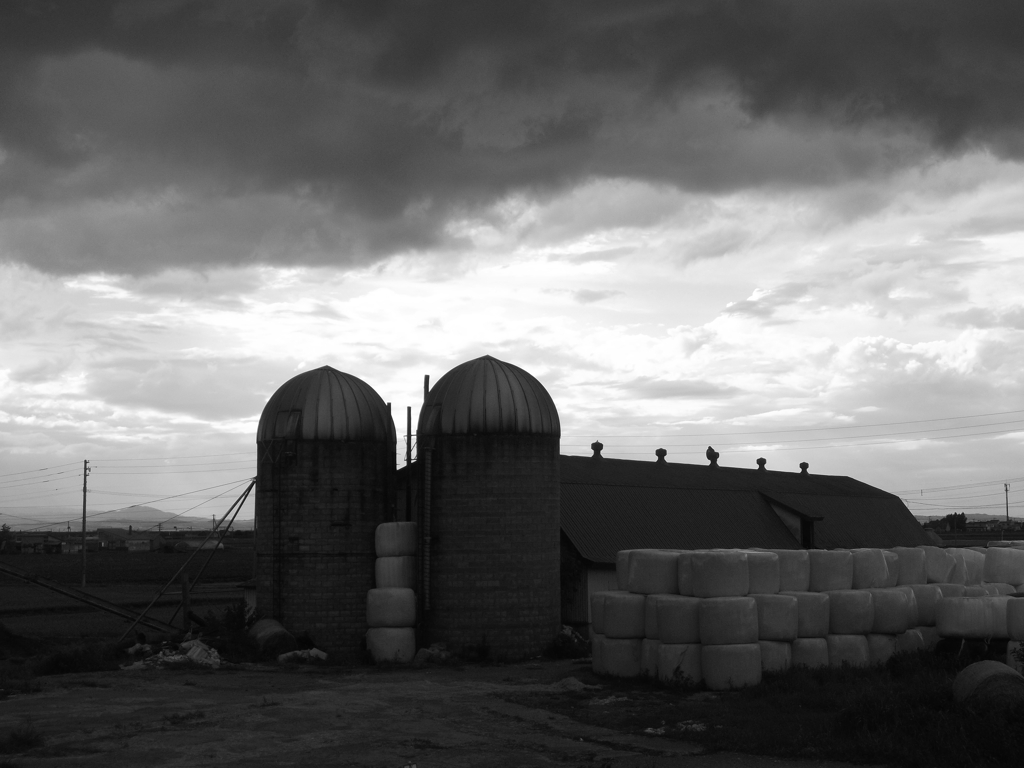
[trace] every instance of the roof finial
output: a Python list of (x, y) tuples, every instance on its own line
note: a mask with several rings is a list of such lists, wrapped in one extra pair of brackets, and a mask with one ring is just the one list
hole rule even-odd
[(657, 463), (662, 464), (667, 463), (665, 458), (667, 454), (667, 450), (663, 448), (659, 448), (655, 451), (657, 458)]
[(603, 458), (601, 452), (604, 446), (600, 441), (596, 441), (590, 446), (594, 452), (592, 458)]
[(766, 471), (766, 458), (758, 458), (756, 461), (758, 467), (758, 471)]
[(706, 452), (706, 457), (708, 458), (711, 467), (718, 467), (717, 461), (720, 455), (720, 454), (713, 449), (713, 447), (709, 446)]
[(799, 465), (802, 474), (806, 475), (808, 472), (809, 464), (806, 462), (801, 462)]

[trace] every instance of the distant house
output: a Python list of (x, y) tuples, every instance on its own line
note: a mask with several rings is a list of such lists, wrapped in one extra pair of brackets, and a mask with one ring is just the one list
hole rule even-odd
[(49, 532), (44, 533), (23, 533), (15, 535), (14, 544), (14, 551), (24, 554), (60, 554), (62, 550), (63, 540)]
[(126, 541), (126, 547), (129, 552), (145, 552), (160, 551), (168, 544), (160, 533), (154, 532), (132, 533)]
[(618, 550), (645, 548), (676, 549), (746, 548), (786, 549), (914, 546), (933, 543), (923, 528), (898, 497), (849, 477), (752, 469), (593, 457), (561, 456), (561, 524), (562, 622), (581, 626), (589, 623), (589, 595), (596, 591), (616, 588), (615, 559)]

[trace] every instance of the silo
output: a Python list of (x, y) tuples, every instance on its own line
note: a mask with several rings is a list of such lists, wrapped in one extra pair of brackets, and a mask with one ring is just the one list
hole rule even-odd
[(425, 642), (443, 642), (456, 653), (499, 659), (515, 659), (538, 655), (552, 642), (559, 628), (559, 418), (551, 397), (537, 379), (519, 367), (487, 356), (461, 364), (443, 376), (427, 394), (418, 423), (418, 465), (421, 471), (421, 519)]
[(276, 619), (294, 633), (308, 633), (319, 647), (334, 658), (353, 659), (360, 657), (366, 626), (366, 594), (374, 585), (374, 533), (377, 525), (393, 518), (396, 431), (388, 407), (371, 387), (356, 377), (326, 366), (298, 375), (282, 385), (266, 404), (257, 429), (258, 468), (255, 505), (257, 530), (257, 608), (264, 617)]

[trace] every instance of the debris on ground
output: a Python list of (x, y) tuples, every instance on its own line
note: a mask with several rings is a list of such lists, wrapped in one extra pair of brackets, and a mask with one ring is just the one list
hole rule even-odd
[(302, 663), (314, 660), (324, 661), (328, 658), (326, 653), (316, 648), (311, 648), (292, 651), (278, 655), (277, 661), (281, 663), (290, 662), (296, 663), (297, 662)]
[(587, 703), (592, 706), (601, 706), (623, 701), (628, 701), (628, 697), (623, 696), (619, 697), (614, 695), (601, 699), (594, 698)]
[(441, 663), (451, 659), (451, 653), (447, 650), (447, 646), (442, 643), (436, 643), (427, 648), (421, 648), (416, 654), (412, 662), (414, 666), (422, 666), (428, 663)]
[(600, 686), (586, 684), (574, 677), (567, 677), (552, 684), (547, 688), (552, 692), (578, 692), (586, 690), (600, 689)]
[(149, 644), (138, 643), (126, 651), (132, 657), (142, 657), (137, 661), (121, 666), (125, 670), (136, 670), (155, 667), (172, 666), (188, 663), (192, 663), (216, 669), (221, 666), (222, 661), (217, 650), (198, 639), (190, 639), (181, 643), (165, 642), (155, 649)]
[(686, 720), (677, 724), (676, 728), (681, 731), (686, 732), (703, 732), (707, 730), (707, 726), (706, 723), (694, 720)]

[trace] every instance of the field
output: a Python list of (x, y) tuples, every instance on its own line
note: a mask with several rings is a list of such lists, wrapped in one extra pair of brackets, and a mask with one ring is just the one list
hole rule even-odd
[[(189, 558), (189, 553), (165, 553), (101, 551), (87, 554), (86, 573), (87, 585), (104, 584), (165, 584)], [(0, 564), (6, 564), (23, 571), (74, 587), (81, 583), (81, 558), (77, 555), (0, 554)], [(253, 575), (253, 550), (249, 548), (216, 550), (203, 575), (203, 580), (212, 582), (245, 581)], [(187, 571), (193, 579), (210, 554), (206, 551), (197, 553), (192, 560)], [(10, 577), (0, 575), (5, 581)]]

